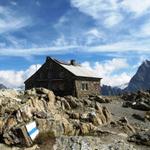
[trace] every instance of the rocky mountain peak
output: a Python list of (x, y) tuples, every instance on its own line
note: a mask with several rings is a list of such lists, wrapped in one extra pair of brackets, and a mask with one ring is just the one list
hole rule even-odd
[(142, 64), (141, 66), (150, 67), (150, 61), (149, 60), (145, 60)]
[(150, 71), (150, 62), (149, 60), (145, 60), (139, 67), (136, 73), (131, 79), (128, 86), (125, 90), (126, 91), (130, 91), (132, 92), (140, 90), (146, 90), (150, 89), (150, 75), (149, 77)]
[(144, 60), (140, 67), (149, 68), (150, 68), (150, 61), (149, 60), (145, 60), (145, 62)]

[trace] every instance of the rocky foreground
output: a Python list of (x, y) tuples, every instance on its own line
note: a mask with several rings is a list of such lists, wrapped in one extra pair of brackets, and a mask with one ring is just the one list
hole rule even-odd
[[(146, 150), (150, 149), (150, 91), (127, 94), (119, 97), (113, 97), (91, 96), (87, 98), (78, 99), (71, 96), (60, 97), (53, 94), (53, 92), (43, 88), (36, 88), (23, 92), (19, 92), (8, 90), (1, 90), (0, 93), (0, 150), (39, 150), (37, 149), (46, 150), (116, 150)], [(27, 125), (33, 122), (36, 124), (37, 131), (36, 139), (31, 136), (35, 129), (28, 133)]]

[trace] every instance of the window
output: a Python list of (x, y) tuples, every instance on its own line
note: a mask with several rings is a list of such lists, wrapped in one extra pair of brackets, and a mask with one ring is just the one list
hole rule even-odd
[(88, 83), (81, 83), (81, 90), (87, 91), (88, 89)]

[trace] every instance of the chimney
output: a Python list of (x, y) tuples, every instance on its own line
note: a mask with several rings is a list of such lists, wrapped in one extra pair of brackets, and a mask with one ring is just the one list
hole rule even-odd
[(76, 62), (73, 58), (71, 61), (70, 59), (70, 64), (74, 66), (76, 66)]

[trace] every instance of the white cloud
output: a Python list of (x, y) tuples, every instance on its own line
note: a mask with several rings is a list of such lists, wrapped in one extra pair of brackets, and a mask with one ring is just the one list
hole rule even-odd
[(60, 46), (65, 46), (69, 44), (68, 41), (67, 42), (65, 38), (62, 34), (59, 38), (52, 42), (52, 44), (59, 47)]
[(108, 18), (107, 16), (105, 20), (104, 21), (104, 25), (105, 23), (106, 27), (112, 27), (118, 24), (123, 20), (123, 16), (121, 14), (117, 13), (112, 13), (111, 15), (111, 12), (108, 16)]
[(71, 3), (73, 7), (77, 7), (79, 10), (80, 11), (88, 15), (94, 17), (92, 18), (99, 19), (101, 17), (101, 13), (105, 11), (106, 12), (113, 11), (111, 10), (115, 10), (117, 9), (116, 5), (117, 6), (116, 4), (117, 0), (93, 0), (95, 1), (91, 0), (71, 0)]
[(103, 79), (102, 84), (113, 86), (113, 87), (118, 86), (118, 87), (123, 85), (127, 83), (129, 83), (129, 82), (131, 78), (131, 76), (124, 72), (122, 73), (117, 75), (111, 76), (107, 76)]
[(148, 9), (149, 11), (150, 7), (150, 0), (124, 0), (123, 2), (122, 0), (121, 6), (122, 4), (122, 8), (123, 8), (127, 11), (134, 12), (136, 15), (140, 15), (147, 12)]
[(88, 35), (93, 36), (97, 38), (103, 38), (104, 34), (101, 32), (97, 30), (99, 29), (93, 28), (91, 29), (84, 34)]
[(101, 31), (100, 32), (97, 28), (93, 28), (89, 30), (90, 31), (85, 32), (83, 36), (84, 36), (86, 46), (87, 45), (88, 45), (96, 43), (100, 40), (103, 40), (105, 38), (105, 34)]
[(126, 60), (127, 59), (114, 58), (114, 59), (104, 62), (105, 63), (95, 62), (95, 63), (92, 67), (89, 62), (86, 62), (82, 63), (82, 67), (83, 66), (90, 70), (96, 74), (100, 77), (104, 78), (102, 80), (102, 84), (104, 84), (114, 86), (118, 86), (123, 84), (128, 83), (131, 78), (131, 76), (124, 72), (120, 74), (116, 73), (118, 71), (121, 69), (124, 69), (128, 67), (129, 66)]
[[(78, 8), (79, 11), (92, 17), (96, 20), (104, 23), (107, 27), (111, 27), (116, 25), (123, 21), (125, 14), (130, 13), (131, 13), (130, 16), (135, 17), (140, 16), (150, 11), (150, 0), (70, 0), (72, 6)], [(123, 13), (122, 14), (122, 9), (125, 12)]]
[(0, 14), (2, 17), (0, 19), (0, 33), (3, 33), (11, 31), (11, 32), (27, 26), (32, 23), (31, 22), (31, 21), (29, 17), (18, 16), (20, 15), (13, 13), (15, 12), (7, 7), (4, 7), (0, 6)]
[(0, 19), (0, 33), (3, 33), (9, 31), (13, 31), (24, 27), (29, 23), (26, 22), (27, 20), (23, 18), (22, 19), (20, 18), (21, 19), (13, 18), (14, 17), (7, 19)]
[(54, 26), (55, 28), (59, 28), (60, 27), (64, 24), (69, 21), (66, 15), (62, 16), (61, 16), (58, 21)]
[(7, 87), (12, 88), (16, 88), (24, 85), (24, 81), (34, 73), (36, 73), (34, 72), (38, 70), (36, 69), (39, 69), (41, 65), (37, 64), (38, 65), (31, 65), (28, 69), (23, 71), (24, 70), (19, 71), (9, 70), (0, 70), (0, 82), (6, 86)]
[(104, 22), (105, 25), (107, 25), (107, 27), (111, 27), (121, 22), (123, 18), (122, 14), (119, 11), (119, 6), (117, 2), (119, 1), (117, 0), (86, 0), (71, 0), (71, 2), (72, 6), (78, 8), (79, 10), (80, 11), (90, 16), (99, 21)]

